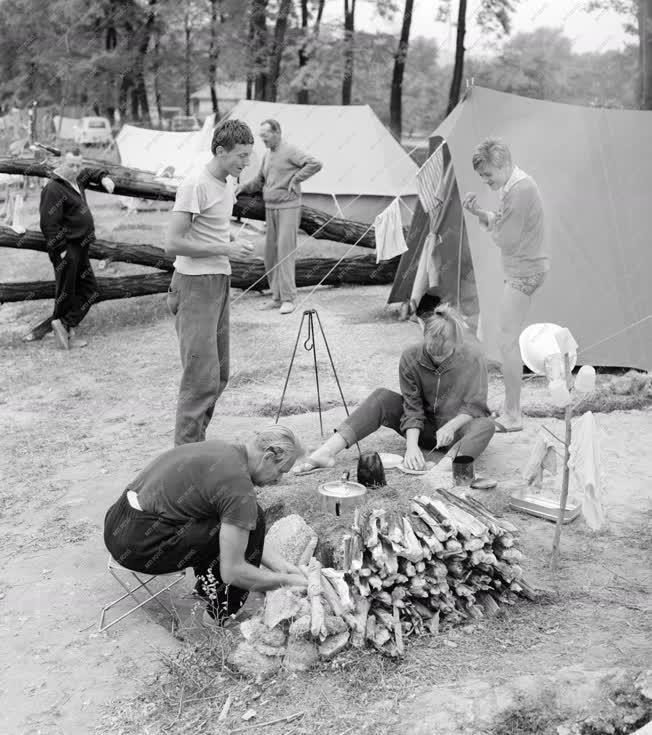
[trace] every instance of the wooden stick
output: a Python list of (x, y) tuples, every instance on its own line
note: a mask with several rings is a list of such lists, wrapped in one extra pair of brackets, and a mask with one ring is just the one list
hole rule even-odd
[[(552, 553), (551, 566), (554, 571), (558, 570), (559, 558), (559, 551), (561, 535), (568, 494), (569, 484), (569, 466), (571, 434), (572, 403), (565, 407), (564, 417), (565, 423), (565, 438), (564, 461), (559, 514), (557, 521), (553, 543)], [(564, 353), (564, 362), (565, 374), (567, 386), (570, 392), (572, 386), (572, 379), (571, 374), (569, 353)]]
[(256, 728), (259, 728), (276, 724), (283, 722), (290, 722), (304, 715), (304, 711), (291, 715), (260, 723), (258, 723), (241, 727), (230, 730), (230, 733), (235, 733), (242, 732)]

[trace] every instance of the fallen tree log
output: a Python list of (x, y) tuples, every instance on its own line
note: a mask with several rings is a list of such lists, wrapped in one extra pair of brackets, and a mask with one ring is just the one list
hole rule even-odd
[[(358, 222), (333, 217), (322, 211), (303, 205), (300, 226), (302, 230), (316, 239), (325, 239), (346, 244), (356, 244), (362, 247), (375, 249), (375, 236), (373, 226)], [(176, 193), (176, 185), (150, 173), (110, 163), (88, 159), (84, 161), (88, 166), (105, 168), (116, 185), (113, 194), (163, 201), (173, 201)], [(0, 158), (0, 173), (14, 174), (41, 177), (48, 177), (55, 166), (49, 161), (44, 162), (29, 158)], [(261, 197), (240, 195), (232, 211), (235, 216), (261, 220), (265, 220), (265, 207)], [(106, 193), (99, 185), (89, 184), (88, 189)]]
[[(353, 284), (386, 284), (391, 282), (397, 266), (397, 259), (376, 265), (373, 256), (359, 256), (339, 262), (335, 259), (307, 259), (296, 262), (296, 281), (298, 286)], [(147, 295), (167, 291), (171, 278), (170, 272), (97, 279), (99, 294), (98, 301)], [(55, 282), (32, 281), (0, 283), (0, 303), (54, 298), (55, 290)], [(245, 289), (254, 286), (256, 290), (262, 290), (268, 287), (262, 260), (248, 261), (232, 260), (231, 284), (233, 288)]]
[[(92, 259), (122, 262), (151, 267), (167, 271), (173, 271), (174, 257), (168, 255), (160, 248), (150, 244), (138, 244), (98, 239), (89, 246), (89, 254)], [(29, 230), (20, 236), (8, 227), (0, 226), (0, 247), (8, 247), (18, 249), (27, 249), (47, 253), (47, 247), (43, 236), (39, 231)]]

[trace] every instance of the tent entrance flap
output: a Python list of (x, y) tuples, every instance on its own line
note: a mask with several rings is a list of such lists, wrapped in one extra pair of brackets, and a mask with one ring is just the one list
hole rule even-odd
[[(412, 300), (413, 294), (434, 295), (458, 308), (474, 331), (477, 327), (479, 315), (479, 304), (474, 271), (457, 183), (448, 147), (444, 142), (443, 146), (444, 160), (441, 188), (442, 203), (435, 213), (425, 213), (422, 203), (418, 200), (406, 243), (408, 250), (401, 258), (388, 303), (401, 303)], [(437, 276), (437, 285), (418, 288), (417, 277), (421, 278), (421, 274), (434, 271), (426, 261), (434, 257)], [(428, 247), (427, 241), (430, 235), (435, 239), (434, 247)]]

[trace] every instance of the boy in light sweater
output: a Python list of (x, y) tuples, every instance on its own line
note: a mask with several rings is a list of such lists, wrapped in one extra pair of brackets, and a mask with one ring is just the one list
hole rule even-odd
[(495, 422), (497, 433), (520, 431), (522, 427), (521, 395), (522, 364), (518, 341), (519, 336), (525, 324), (533, 297), (544, 281), (550, 266), (550, 260), (546, 240), (543, 202), (537, 184), (529, 175), (513, 164), (510, 150), (501, 139), (488, 138), (476, 147), (472, 160), (473, 168), (490, 189), (499, 192), (501, 206), (497, 212), (481, 209), (474, 193), (466, 195), (463, 205), (469, 212), (477, 217), (481, 226), (489, 231), (494, 242), (500, 248), (504, 274), (504, 286), (501, 307), (500, 344), (505, 392), (504, 410)]
[(236, 194), (252, 194), (262, 191), (266, 209), (266, 241), (264, 261), (273, 301), (264, 305), (263, 309), (280, 308), (280, 314), (288, 314), (294, 311), (296, 294), (295, 271), (297, 236), (301, 210), (301, 183), (322, 169), (322, 163), (282, 139), (281, 128), (276, 120), (270, 119), (261, 123), (260, 136), (268, 151), (264, 157), (257, 176), (236, 188)]

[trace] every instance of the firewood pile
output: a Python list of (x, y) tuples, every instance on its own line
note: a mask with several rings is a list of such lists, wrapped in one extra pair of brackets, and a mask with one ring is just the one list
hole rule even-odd
[(352, 534), (344, 538), (344, 566), (355, 603), (352, 645), (368, 644), (391, 656), (403, 655), (405, 637), (426, 632), (434, 634), (457, 623), (496, 615), (501, 604), (514, 605), (519, 595), (534, 598), (533, 589), (525, 582), (520, 564), (523, 556), (518, 549), (517, 529), (509, 522), (496, 519), (481, 503), (470, 497), (463, 499), (445, 490), (436, 490), (437, 497), (418, 496), (412, 499), (410, 515), (375, 510), (356, 514)]
[(482, 504), (470, 497), (462, 498), (445, 490), (436, 490), (436, 497), (418, 496), (412, 499), (409, 514), (376, 509), (355, 512), (352, 532), (342, 539), (342, 569), (323, 568), (314, 556), (309, 561), (307, 593), (284, 589), (267, 593), (264, 610), (258, 617), (240, 625), (244, 640), (229, 661), (243, 673), (271, 673), (282, 665), (293, 670), (306, 670), (321, 659), (330, 660), (349, 646), (360, 648), (371, 646), (389, 657), (403, 656), (406, 637), (435, 634), (461, 622), (494, 616), (502, 604), (513, 605), (520, 596), (534, 598), (534, 590), (524, 581), (516, 528), (509, 522), (496, 519)]

